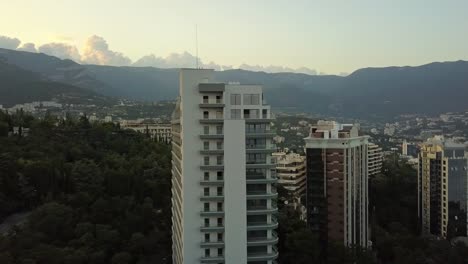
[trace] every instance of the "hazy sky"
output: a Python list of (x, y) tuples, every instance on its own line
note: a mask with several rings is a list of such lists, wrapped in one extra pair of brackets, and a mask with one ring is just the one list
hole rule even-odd
[(134, 61), (148, 54), (155, 54), (163, 57), (175, 52), (180, 53), (186, 51), (195, 54), (195, 24), (198, 24), (199, 53), (204, 62), (212, 61), (224, 65), (239, 65), (244, 63), (252, 65), (278, 65), (295, 68), (306, 67), (328, 73), (351, 72), (359, 68), (370, 66), (417, 65), (435, 61), (468, 60), (468, 1), (462, 0), (287, 0), (228, 0), (207, 1), (201, 0), (182, 1), (132, 0), (0, 0), (0, 35), (17, 38), (24, 42), (34, 42), (36, 46), (52, 42), (63, 42), (77, 46), (80, 51), (88, 38), (94, 34), (106, 40), (111, 50), (121, 52)]

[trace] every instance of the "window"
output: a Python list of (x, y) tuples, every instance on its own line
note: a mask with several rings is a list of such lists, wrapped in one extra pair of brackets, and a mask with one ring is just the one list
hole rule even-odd
[(244, 105), (259, 105), (260, 103), (260, 98), (259, 94), (244, 94)]
[(205, 242), (210, 242), (210, 234), (209, 233), (205, 233)]
[(209, 203), (204, 203), (204, 210), (205, 212), (209, 212), (210, 211), (210, 207)]
[(244, 109), (244, 113), (242, 114), (244, 114), (244, 118), (247, 119), (251, 118), (250, 117), (250, 110), (246, 109)]
[(217, 218), (217, 221), (218, 227), (222, 227), (223, 225), (223, 219), (221, 218)]
[(218, 253), (218, 256), (223, 256), (223, 248), (219, 248), (217, 249)]
[(222, 181), (223, 179), (223, 171), (218, 171), (217, 174), (217, 179), (218, 181)]
[(209, 218), (205, 218), (204, 221), (204, 223), (205, 227), (209, 227), (210, 223)]
[(203, 102), (204, 104), (208, 104), (209, 102), (209, 97), (207, 96), (203, 96)]
[(210, 192), (209, 187), (205, 187), (204, 190), (204, 196), (209, 196), (210, 194)]
[(218, 95), (217, 97), (216, 95), (216, 102), (217, 104), (221, 104), (222, 102), (222, 97)]
[(207, 135), (209, 134), (209, 126), (204, 126), (204, 134)]
[(217, 196), (222, 196), (223, 194), (223, 187), (217, 187)]
[(216, 132), (218, 135), (222, 135), (223, 133), (223, 127), (221, 126), (216, 126)]
[(210, 249), (205, 249), (205, 257), (210, 257)]
[(219, 119), (223, 119), (223, 112), (221, 111), (217, 111), (216, 114), (216, 118)]
[(217, 233), (217, 240), (218, 242), (222, 242), (223, 240), (223, 234), (221, 233)]
[(223, 165), (223, 156), (217, 156), (217, 165)]
[(241, 119), (241, 110), (239, 109), (231, 109), (231, 119)]
[(205, 156), (204, 159), (204, 165), (209, 165), (210, 164), (210, 160), (209, 156)]
[(204, 172), (204, 179), (205, 181), (209, 181), (209, 172)]
[[(217, 205), (217, 210), (218, 212), (222, 212), (223, 210), (223, 204), (220, 202), (218, 202)], [(219, 217), (218, 220), (220, 219)], [(218, 222), (219, 224), (219, 221)]]
[(231, 94), (231, 105), (241, 105), (241, 95), (239, 94)]
[(204, 150), (209, 150), (209, 143), (210, 142), (206, 141), (204, 143)]
[(209, 112), (208, 111), (204, 111), (203, 113), (203, 117), (204, 119), (208, 119), (209, 117)]
[(268, 117), (268, 110), (267, 109), (263, 109), (262, 112), (262, 117), (263, 119), (267, 119)]
[(217, 144), (217, 148), (218, 150), (222, 150), (223, 148), (223, 142), (222, 141), (218, 141)]

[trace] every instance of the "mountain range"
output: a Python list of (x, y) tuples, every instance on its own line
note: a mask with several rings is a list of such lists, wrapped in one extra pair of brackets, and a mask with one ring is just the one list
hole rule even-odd
[[(408, 113), (425, 113), (434, 114), (443, 112), (468, 110), (468, 62), (464, 61), (437, 62), (415, 67), (364, 68), (356, 71), (348, 76), (320, 75), (311, 75), (292, 73), (270, 73), (241, 70), (229, 70), (216, 72), (215, 79), (225, 82), (233, 81), (243, 83), (264, 85), (266, 101), (276, 108), (325, 114), (340, 115), (350, 117), (385, 117)], [(175, 99), (178, 93), (178, 69), (161, 69), (150, 67), (120, 67), (78, 64), (70, 60), (64, 60), (43, 54), (0, 49), (0, 63), (23, 70), (25, 75), (35, 74), (36, 77), (48, 82), (59, 83), (111, 97), (154, 101)], [(5, 79), (0, 77), (0, 87), (6, 87)], [(1, 96), (0, 104), (7, 99)]]

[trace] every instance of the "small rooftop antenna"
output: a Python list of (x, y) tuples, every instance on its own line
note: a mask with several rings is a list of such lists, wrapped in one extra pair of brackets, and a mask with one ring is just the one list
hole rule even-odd
[(196, 23), (195, 34), (196, 42), (196, 68), (199, 69), (199, 64), (198, 49), (198, 27)]

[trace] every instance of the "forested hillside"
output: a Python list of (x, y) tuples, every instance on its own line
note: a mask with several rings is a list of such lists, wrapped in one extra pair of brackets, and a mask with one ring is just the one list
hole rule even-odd
[[(171, 231), (170, 155), (169, 146), (154, 142), (143, 135), (121, 130), (113, 124), (90, 124), (87, 119), (59, 121), (49, 115), (43, 120), (35, 120), (21, 113), (9, 116), (0, 111), (0, 221), (10, 215), (21, 212), (31, 212), (25, 224), (14, 228), (4, 236), (0, 235), (0, 264), (18, 263), (39, 264), (70, 263), (111, 263), (115, 264), (128, 263), (169, 263), (171, 254), (170, 229)], [(32, 128), (28, 136), (6, 136), (13, 125)]]

